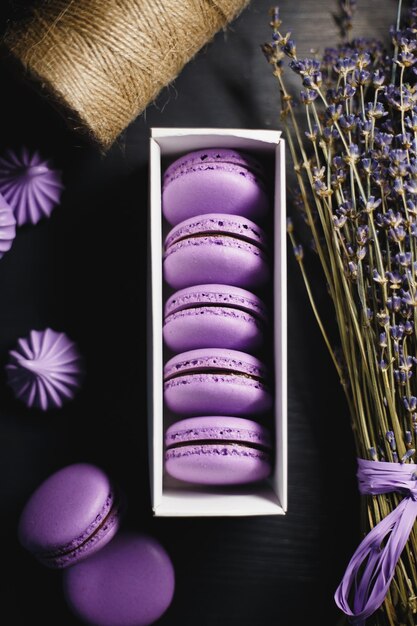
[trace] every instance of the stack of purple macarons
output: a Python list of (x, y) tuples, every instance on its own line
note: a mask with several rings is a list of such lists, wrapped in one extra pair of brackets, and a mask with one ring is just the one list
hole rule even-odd
[(168, 224), (163, 260), (166, 299), (163, 333), (165, 346), (164, 389), (165, 408), (171, 423), (165, 434), (165, 466), (168, 474), (182, 481), (207, 485), (234, 485), (254, 482), (267, 478), (272, 468), (272, 448), (268, 422), (272, 423), (273, 394), (271, 387), (272, 378), (263, 357), (268, 351), (269, 317), (264, 300), (270, 283), (271, 268), (266, 231), (260, 226), (270, 223), (268, 186), (264, 169), (260, 161), (252, 155), (232, 149), (212, 148), (187, 153), (167, 166), (163, 177), (162, 204), (163, 214)]

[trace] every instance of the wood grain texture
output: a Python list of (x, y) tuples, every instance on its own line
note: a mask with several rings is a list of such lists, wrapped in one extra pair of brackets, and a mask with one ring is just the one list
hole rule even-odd
[[(47, 222), (20, 231), (13, 249), (0, 263), (1, 310), (0, 315), (0, 440), (2, 521), (4, 532), (3, 566), (8, 578), (0, 590), (2, 608), (16, 626), (31, 623), (76, 625), (80, 623), (66, 610), (58, 575), (43, 569), (21, 550), (16, 539), (16, 523), (22, 505), (35, 486), (53, 470), (77, 459), (99, 463), (114, 475), (128, 495), (130, 506), (126, 525), (149, 531), (163, 542), (174, 560), (178, 587), (172, 607), (159, 623), (163, 626), (278, 626), (303, 626), (314, 618), (324, 624), (335, 624), (340, 616), (333, 603), (333, 593), (359, 537), (359, 498), (356, 490), (354, 452), (349, 420), (342, 393), (309, 308), (296, 264), (289, 253), (288, 286), (289, 392), (289, 510), (287, 516), (240, 519), (152, 519), (149, 503), (146, 440), (146, 383), (138, 377), (138, 364), (145, 365), (145, 247), (149, 128), (155, 126), (279, 128), (277, 87), (259, 48), (269, 37), (268, 0), (254, 0), (226, 33), (221, 33), (184, 69), (176, 81), (134, 122), (105, 159), (74, 135), (50, 106), (9, 73), (7, 64), (0, 69), (3, 115), (0, 124), (0, 149), (25, 143), (54, 156), (65, 172), (67, 188), (62, 205)], [(2, 372), (7, 350), (29, 329), (48, 325), (65, 331), (78, 340), (88, 362), (88, 375), (83, 393), (59, 414), (43, 416), (26, 412), (7, 392)], [(292, 30), (301, 56), (337, 42), (338, 34), (331, 15), (337, 3), (330, 0), (283, 0), (280, 4), (284, 30)], [(395, 17), (396, 3), (392, 0), (359, 0), (355, 34), (384, 38)], [(312, 258), (308, 264), (329, 325), (333, 321), (319, 269)], [(1, 6), (3, 25), (28, 2), (9, 2)], [(299, 90), (294, 76), (290, 78), (291, 89)]]

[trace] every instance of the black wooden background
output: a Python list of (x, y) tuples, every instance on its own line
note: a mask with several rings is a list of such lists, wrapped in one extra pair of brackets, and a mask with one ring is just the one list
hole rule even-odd
[[(336, 624), (340, 617), (332, 596), (359, 536), (360, 505), (356, 489), (354, 449), (347, 411), (339, 385), (310, 311), (295, 261), (289, 252), (288, 283), (289, 507), (287, 516), (225, 519), (153, 519), (149, 503), (145, 380), (139, 375), (146, 365), (145, 286), (149, 129), (153, 126), (280, 128), (277, 87), (259, 46), (269, 38), (269, 0), (253, 0), (240, 17), (192, 60), (172, 85), (129, 128), (105, 157), (71, 132), (53, 108), (8, 71), (7, 63), (0, 68), (0, 149), (27, 145), (53, 157), (64, 172), (66, 188), (63, 200), (50, 219), (19, 230), (13, 249), (0, 262), (0, 412), (1, 518), (3, 527), (1, 605), (7, 624), (19, 626), (29, 623), (75, 626), (80, 623), (67, 609), (62, 596), (60, 574), (43, 568), (19, 546), (15, 532), (21, 508), (32, 491), (47, 475), (66, 464), (82, 460), (97, 463), (109, 471), (127, 493), (130, 508), (124, 525), (152, 533), (164, 544), (173, 559), (177, 581), (175, 599), (160, 625), (237, 626), (300, 626), (318, 620), (323, 624)], [(88, 375), (81, 394), (63, 410), (44, 414), (26, 409), (14, 399), (5, 382), (4, 369), (8, 350), (31, 329), (48, 326), (65, 331), (78, 342), (86, 358)], [(281, 0), (283, 31), (291, 30), (301, 56), (338, 42), (338, 32), (331, 14), (337, 9), (335, 0)], [(395, 0), (359, 0), (354, 34), (387, 39), (388, 27), (395, 21)], [(314, 258), (306, 253), (318, 299), (323, 305), (327, 325), (332, 323), (325, 287)], [(2, 29), (28, 2), (3, 0), (0, 10)]]

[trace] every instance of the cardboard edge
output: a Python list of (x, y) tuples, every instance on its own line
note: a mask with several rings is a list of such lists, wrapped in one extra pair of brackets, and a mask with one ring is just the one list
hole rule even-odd
[(152, 464), (150, 476), (151, 480), (152, 503), (154, 508), (158, 507), (162, 497), (163, 465), (163, 429), (162, 425), (154, 420), (154, 414), (162, 414), (163, 408), (163, 392), (161, 386), (153, 384), (155, 380), (160, 380), (162, 375), (163, 361), (162, 332), (162, 295), (154, 288), (155, 284), (162, 284), (162, 214), (161, 207), (154, 204), (160, 196), (161, 178), (160, 147), (151, 137), (150, 144), (150, 192), (151, 196), (149, 221), (150, 243), (149, 251), (151, 267), (150, 312), (150, 333), (148, 337), (151, 341), (150, 376), (152, 386), (150, 396), (149, 432)]
[(279, 271), (280, 278), (279, 293), (279, 299), (281, 303), (280, 312), (280, 327), (278, 347), (275, 352), (279, 357), (281, 369), (280, 374), (279, 405), (279, 412), (281, 422), (280, 426), (282, 441), (280, 452), (281, 456), (281, 473), (278, 490), (280, 501), (284, 511), (287, 511), (288, 467), (288, 412), (287, 389), (287, 378), (288, 374), (287, 367), (287, 226), (286, 203), (286, 181), (285, 142), (282, 138), (277, 146), (280, 156), (276, 174), (277, 185), (280, 195), (279, 201), (280, 213), (278, 226), (279, 230), (276, 240), (279, 244), (279, 254), (275, 254), (275, 271)]
[(150, 129), (152, 138), (156, 139), (166, 137), (184, 136), (193, 135), (211, 135), (234, 136), (239, 138), (256, 139), (277, 145), (282, 135), (282, 131), (276, 130), (264, 130), (248, 129), (230, 128), (226, 129), (220, 128), (180, 128), (170, 127), (164, 128), (154, 127)]

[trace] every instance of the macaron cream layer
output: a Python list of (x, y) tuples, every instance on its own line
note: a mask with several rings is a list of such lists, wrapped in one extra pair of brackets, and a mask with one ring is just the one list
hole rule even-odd
[(108, 497), (102, 512), (96, 518), (86, 530), (85, 532), (66, 545), (59, 548), (57, 550), (46, 553), (39, 552), (33, 554), (44, 564), (53, 568), (64, 568), (80, 560), (86, 556), (90, 556), (98, 550), (109, 541), (116, 533), (119, 527), (120, 519), (120, 503), (115, 501), (115, 497), (112, 492)]
[(202, 215), (185, 220), (173, 228), (168, 234), (165, 241), (165, 250), (167, 254), (172, 246), (182, 241), (187, 240), (193, 237), (212, 236), (221, 236), (230, 237), (265, 250), (267, 246), (267, 239), (266, 235), (262, 229), (249, 219), (239, 216), (231, 216), (226, 214), (216, 213)]
[(164, 368), (164, 377), (165, 381), (169, 380), (179, 375), (187, 373), (203, 373), (209, 371), (214, 372), (223, 371), (237, 375), (241, 374), (249, 378), (262, 381), (266, 381), (268, 376), (266, 366), (264, 366), (260, 360), (253, 356), (239, 351), (218, 349), (214, 349), (195, 350), (189, 351), (175, 356), (167, 362)]
[(168, 298), (165, 305), (165, 318), (187, 309), (199, 307), (227, 308), (249, 313), (256, 318), (265, 322), (267, 321), (267, 312), (266, 307), (260, 298), (248, 291), (237, 287), (227, 286), (220, 284), (207, 284), (203, 285), (197, 285), (178, 291)]
[(254, 421), (248, 419), (231, 416), (202, 416), (200, 417), (193, 417), (175, 422), (167, 429), (165, 437), (165, 443), (168, 448), (187, 443), (195, 443), (198, 441), (210, 441), (215, 440), (232, 441), (249, 444), (265, 448), (270, 448), (271, 444), (270, 432), (262, 425)]

